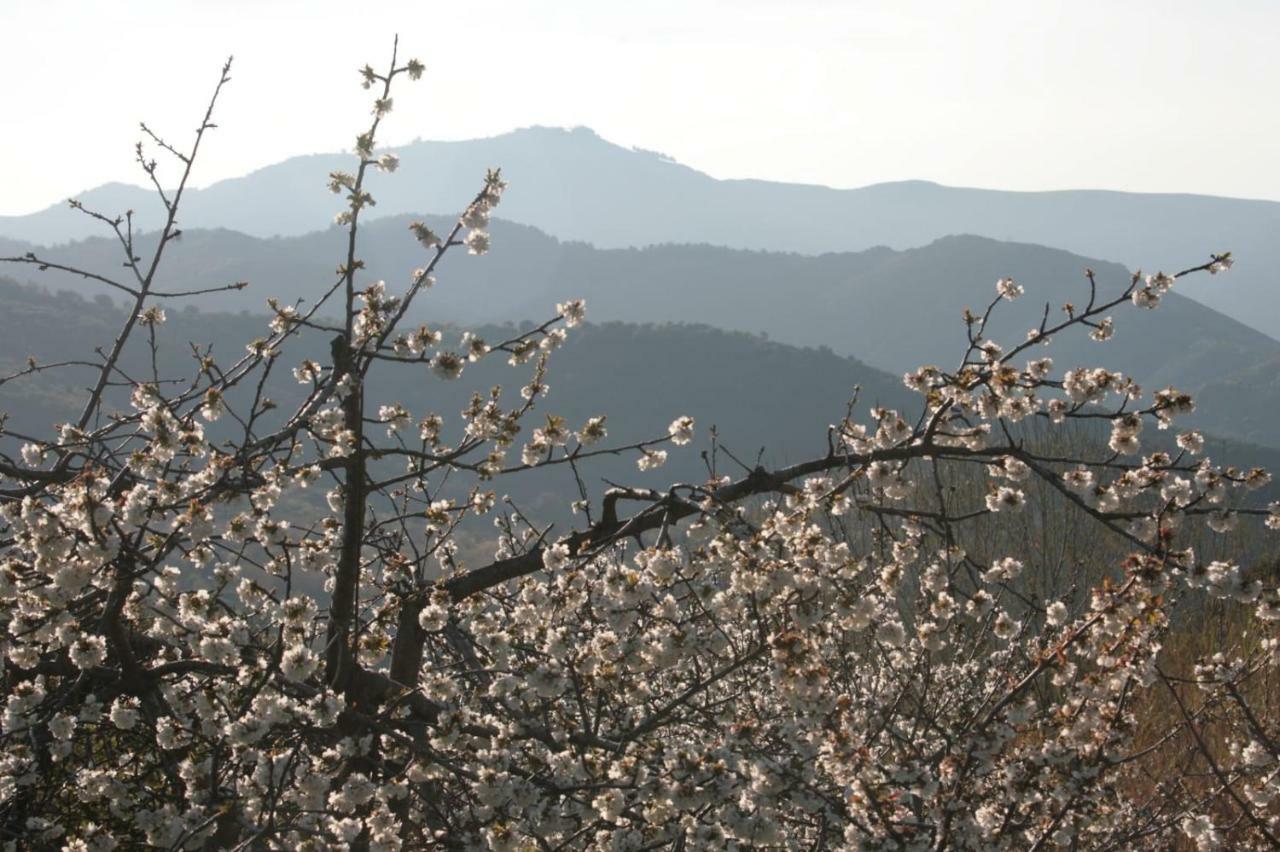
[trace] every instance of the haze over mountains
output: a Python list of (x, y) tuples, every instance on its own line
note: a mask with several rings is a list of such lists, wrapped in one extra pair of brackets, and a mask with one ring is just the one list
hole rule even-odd
[[(1050, 351), (1060, 368), (1100, 365), (1122, 370), (1151, 390), (1171, 384), (1197, 394), (1203, 403), (1195, 423), (1225, 437), (1280, 447), (1274, 424), (1280, 414), (1280, 315), (1267, 257), (1280, 261), (1280, 203), (1193, 196), (1087, 192), (1022, 193), (959, 189), (912, 181), (848, 190), (753, 181), (718, 181), (657, 154), (618, 147), (585, 130), (533, 128), (487, 139), (453, 143), (419, 142), (398, 149), (403, 165), (395, 175), (371, 174), (370, 187), (378, 203), (361, 231), (366, 278), (402, 282), (425, 258), (405, 227), (415, 213), (442, 231), (452, 220), (430, 214), (464, 207), (488, 166), (501, 164), (512, 185), (495, 220), (493, 250), (481, 260), (453, 253), (415, 320), (468, 326), (544, 319), (567, 297), (585, 297), (592, 322), (699, 323), (860, 360), (849, 371), (867, 376), (845, 382), (887, 388), (896, 375), (927, 362), (953, 368), (963, 352), (962, 308), (980, 310), (993, 298), (995, 279), (1012, 275), (1027, 287), (1026, 297), (1000, 307), (990, 335), (1009, 346), (1065, 302), (1086, 302), (1085, 267), (1094, 268), (1103, 294), (1122, 290), (1135, 264), (1172, 269), (1199, 264), (1208, 251), (1232, 250), (1240, 260), (1227, 277), (1198, 276), (1179, 283), (1155, 313), (1118, 306), (1116, 338), (1101, 345), (1078, 333), (1055, 341)], [(184, 204), (182, 240), (171, 244), (158, 288), (189, 291), (248, 280), (249, 289), (192, 299), (203, 311), (262, 311), (266, 297), (310, 301), (332, 282), (344, 234), (328, 223), (342, 202), (323, 187), (328, 171), (351, 167), (348, 154), (298, 157), (191, 194)], [(119, 268), (119, 245), (87, 217), (61, 206), (22, 217), (0, 217), (0, 256), (19, 255), (40, 245), (41, 257), (76, 267), (106, 271)], [(140, 230), (159, 223), (152, 191), (117, 183), (88, 191), (79, 199), (106, 214), (133, 209)], [(71, 275), (11, 266), (5, 273), (94, 297), (102, 288)], [(684, 339), (678, 382), (717, 374)], [(650, 360), (655, 339), (628, 329), (637, 362)], [(735, 393), (746, 392), (751, 380), (734, 373)], [(746, 362), (761, 362), (764, 350), (753, 350)], [(143, 234), (140, 253), (154, 240)]]
[[(856, 251), (880, 245), (898, 249), (917, 247), (952, 234), (974, 234), (1001, 240), (1041, 244), (1142, 269), (1171, 271), (1204, 262), (1210, 252), (1233, 251), (1239, 262), (1229, 279), (1202, 278), (1179, 285), (1182, 293), (1271, 336), (1280, 336), (1280, 302), (1274, 270), (1280, 268), (1280, 203), (1190, 195), (1145, 194), (1079, 190), (1029, 193), (947, 187), (925, 182), (892, 183), (845, 190), (753, 180), (717, 180), (659, 155), (613, 145), (584, 128), (569, 130), (534, 127), (491, 138), (456, 142), (420, 142), (397, 148), (402, 164), (397, 175), (375, 175), (369, 185), (378, 202), (371, 215), (442, 213), (461, 208), (478, 187), (486, 167), (501, 166), (512, 185), (500, 210), (505, 218), (539, 228), (563, 240), (583, 240), (603, 249), (666, 243), (705, 243), (734, 248), (819, 253)], [(262, 237), (300, 235), (325, 227), (342, 203), (324, 189), (324, 176), (333, 169), (351, 169), (350, 155), (326, 154), (297, 157), (191, 194), (183, 219), (183, 227), (223, 227)], [(99, 232), (89, 220), (60, 205), (26, 216), (0, 218), (0, 236), (50, 244)], [(154, 228), (157, 207), (149, 190), (114, 183), (85, 192), (78, 198), (104, 213), (133, 208)]]
[[(828, 347), (835, 355), (855, 358), (897, 376), (926, 362), (956, 368), (965, 351), (964, 307), (980, 312), (995, 297), (994, 280), (1009, 274), (1027, 286), (1025, 297), (999, 305), (987, 333), (1008, 349), (1043, 319), (1046, 301), (1055, 322), (1065, 301), (1083, 305), (1089, 296), (1083, 269), (1093, 267), (1102, 294), (1122, 292), (1130, 276), (1123, 267), (1054, 249), (969, 236), (947, 237), (920, 248), (898, 251), (885, 248), (815, 256), (736, 250), (704, 245), (674, 245), (608, 250), (559, 241), (531, 228), (495, 220), (492, 249), (483, 259), (452, 253), (439, 270), (439, 283), (416, 307), (414, 321), (476, 325), (546, 319), (557, 302), (584, 296), (592, 322), (693, 323), (755, 334), (798, 347)], [(1124, 371), (1152, 390), (1171, 384), (1224, 402), (1203, 408), (1194, 422), (1222, 436), (1274, 446), (1278, 440), (1271, 425), (1280, 414), (1280, 388), (1266, 366), (1280, 362), (1280, 342), (1174, 292), (1154, 311), (1142, 311), (1125, 302), (1114, 310), (1118, 334), (1102, 344), (1077, 331), (1056, 339), (1048, 351), (1060, 367), (1103, 366)], [(192, 300), (205, 311), (263, 311), (266, 298), (310, 302), (332, 282), (345, 234), (334, 228), (297, 237), (260, 239), (225, 230), (189, 231), (169, 248), (159, 290), (209, 289), (235, 281), (252, 282), (246, 290), (212, 294)], [(372, 221), (362, 229), (366, 280), (404, 281), (425, 255), (408, 233), (406, 216)], [(87, 270), (119, 267), (118, 245), (97, 238), (41, 251), (44, 258)], [(31, 280), (90, 296), (102, 293), (102, 285), (52, 270)], [(691, 376), (717, 373), (687, 344), (680, 369)], [(639, 364), (653, 358), (648, 337), (639, 336), (632, 356)], [(748, 392), (751, 380), (738, 377), (735, 393)], [(21, 251), (22, 245), (0, 243), (0, 254)]]

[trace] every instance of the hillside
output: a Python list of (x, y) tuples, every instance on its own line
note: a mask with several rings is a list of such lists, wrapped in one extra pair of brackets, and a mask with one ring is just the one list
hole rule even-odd
[[(857, 251), (881, 245), (899, 249), (921, 246), (948, 235), (967, 234), (1046, 245), (1138, 269), (1181, 268), (1202, 262), (1210, 252), (1232, 250), (1240, 261), (1228, 284), (1211, 279), (1188, 283), (1185, 294), (1269, 335), (1280, 336), (1280, 299), (1272, 270), (1280, 268), (1280, 247), (1273, 238), (1280, 226), (1280, 203), (1204, 196), (1096, 191), (1016, 192), (950, 187), (916, 181), (843, 189), (752, 180), (717, 180), (661, 156), (611, 144), (585, 128), (570, 130), (534, 127), (490, 138), (455, 142), (423, 141), (397, 149), (403, 163), (397, 175), (372, 175), (370, 187), (378, 202), (371, 216), (458, 210), (473, 195), (486, 168), (500, 165), (512, 185), (503, 203), (502, 216), (565, 239), (611, 248), (668, 243), (703, 243), (749, 250), (793, 251), (809, 254)], [(231, 228), (261, 237), (301, 235), (325, 227), (341, 203), (323, 187), (328, 171), (349, 166), (349, 156), (327, 154), (296, 157), (191, 194), (182, 225), (188, 228)], [(0, 217), (0, 236), (44, 244), (100, 233), (88, 218), (59, 205), (27, 216)], [(158, 206), (148, 190), (113, 183), (83, 193), (80, 200), (107, 213), (135, 209), (144, 226), (156, 227)]]
[[(592, 415), (607, 414), (611, 442), (622, 443), (663, 435), (674, 416), (688, 413), (704, 428), (716, 425), (724, 444), (743, 460), (782, 464), (825, 453), (827, 425), (839, 420), (856, 384), (862, 386), (862, 409), (877, 403), (894, 407), (918, 404), (897, 379), (857, 361), (820, 350), (796, 348), (698, 325), (589, 324), (574, 330), (565, 346), (551, 358), (550, 397), (538, 410), (565, 415), (575, 427)], [(30, 355), (42, 363), (92, 357), (94, 347), (109, 344), (124, 313), (104, 301), (90, 302), (68, 293), (53, 294), (0, 279), (0, 376), (22, 368)], [(380, 402), (402, 401), (418, 418), (430, 412), (441, 414), (455, 433), (462, 423), (458, 415), (474, 391), (502, 384), (510, 405), (532, 369), (507, 367), (503, 358), (494, 357), (468, 367), (459, 381), (444, 383), (423, 367), (377, 372), (371, 396)], [(171, 310), (168, 321), (157, 329), (159, 346), (170, 357), (160, 368), (170, 378), (190, 371), (186, 342), (212, 343), (214, 352), (231, 358), (265, 329), (267, 317)], [(87, 370), (57, 372), (0, 386), (0, 411), (9, 413), (7, 428), (15, 433), (46, 434), (54, 423), (71, 418)], [(633, 457), (592, 465), (593, 487), (601, 476), (624, 476), (630, 482), (702, 481), (707, 472), (696, 452), (672, 452), (667, 469), (647, 477), (637, 475)], [(282, 368), (267, 386), (268, 394), (285, 409), (300, 396), (300, 388)], [(290, 366), (305, 357), (325, 358), (328, 338), (315, 334), (292, 353)], [(125, 371), (145, 372), (148, 353), (140, 337), (127, 352)], [(496, 341), (516, 333), (513, 326), (492, 326), (478, 329), (487, 339)], [(560, 494), (571, 481), (568, 470), (558, 470)], [(446, 341), (459, 338), (458, 328), (445, 328)], [(542, 419), (536, 411), (529, 430)]]
[[(923, 247), (899, 251), (886, 248), (813, 256), (727, 249), (708, 245), (665, 245), (639, 249), (600, 250), (581, 243), (563, 243), (526, 226), (495, 222), (493, 249), (483, 260), (452, 254), (440, 269), (440, 281), (420, 309), (421, 320), (472, 325), (544, 318), (565, 297), (586, 297), (592, 320), (637, 323), (693, 323), (758, 334), (795, 346), (823, 346), (896, 375), (927, 362), (953, 368), (964, 350), (963, 308), (980, 311), (994, 297), (994, 280), (1009, 274), (1027, 286), (1027, 295), (1013, 303), (1002, 303), (989, 331), (1001, 343), (1015, 345), (1043, 317), (1046, 301), (1054, 318), (1064, 302), (1086, 302), (1085, 267), (1094, 268), (1102, 292), (1117, 292), (1126, 285), (1130, 273), (1120, 266), (1054, 249), (969, 236), (943, 238)], [(1053, 354), (1060, 366), (1105, 366), (1126, 372), (1151, 389), (1171, 385), (1199, 393), (1225, 382), (1239, 386), (1247, 372), (1280, 359), (1280, 342), (1174, 292), (1152, 313), (1123, 305), (1114, 313), (1118, 332), (1113, 340), (1098, 344), (1079, 332), (1054, 341)], [(311, 299), (331, 282), (342, 234), (334, 228), (297, 237), (261, 239), (230, 231), (188, 231), (172, 248), (158, 286), (171, 290), (201, 289), (243, 280), (252, 283), (246, 290), (207, 296), (196, 301), (205, 310), (261, 310), (268, 294), (288, 301)], [(1272, 425), (1280, 412), (1280, 395), (1231, 392), (1225, 387), (1211, 391), (1228, 404), (1202, 408), (1198, 423), (1225, 436), (1272, 446), (1280, 440)], [(403, 281), (424, 256), (399, 217), (377, 220), (362, 229), (368, 280)], [(106, 270), (118, 265), (116, 246), (102, 238), (48, 249), (47, 257), (70, 265)], [(32, 280), (86, 294), (100, 291), (77, 277), (52, 272)], [(1232, 275), (1209, 280), (1228, 286)]]
[[(688, 324), (589, 323), (574, 330), (565, 346), (551, 357), (550, 395), (526, 425), (527, 430), (541, 422), (542, 412), (561, 414), (573, 425), (606, 413), (611, 443), (621, 444), (665, 434), (668, 422), (680, 413), (694, 416), (703, 432), (714, 424), (722, 445), (747, 464), (781, 465), (820, 455), (826, 450), (826, 427), (841, 418), (855, 385), (861, 387), (858, 417), (875, 404), (917, 413), (920, 397), (905, 390), (898, 378), (829, 350), (788, 346), (753, 335)], [(53, 293), (0, 278), (0, 377), (23, 367), (31, 356), (41, 363), (93, 357), (94, 348), (109, 343), (124, 314), (107, 300), (87, 301), (70, 292)], [(491, 358), (466, 368), (460, 381), (443, 382), (422, 367), (375, 372), (369, 397), (378, 403), (400, 401), (417, 417), (437, 412), (446, 418), (446, 437), (461, 430), (459, 414), (474, 391), (501, 384), (510, 402), (529, 375), (529, 367), (509, 368), (501, 358)], [(13, 436), (49, 434), (52, 425), (73, 418), (90, 372), (72, 368), (0, 385), (0, 413), (8, 414), (0, 447), (11, 453)], [(213, 351), (231, 358), (266, 328), (266, 316), (173, 310), (157, 331), (162, 379), (188, 374), (187, 341), (213, 345)], [(596, 459), (584, 470), (588, 489), (597, 496), (608, 480), (655, 487), (706, 479), (706, 464), (692, 448), (674, 449), (665, 468), (645, 474), (637, 471), (633, 455)], [(562, 521), (566, 489), (575, 489), (569, 469), (558, 467), (508, 480), (503, 487), (525, 509)], [(1280, 470), (1280, 450), (1211, 437), (1208, 453), (1221, 462)], [(286, 411), (298, 400), (301, 389), (283, 368), (267, 383), (266, 393)], [(147, 375), (149, 358), (143, 337), (137, 337), (126, 353), (122, 368), (132, 375)], [(290, 365), (306, 357), (324, 359), (327, 346), (322, 336), (313, 335), (291, 350)], [(517, 331), (508, 325), (478, 328), (488, 340), (498, 340)], [(720, 458), (720, 472), (742, 473), (727, 456)], [(209, 427), (211, 436), (235, 425), (226, 419)], [(1280, 488), (1273, 487), (1256, 496), (1280, 499)], [(445, 328), (446, 341), (459, 336), (459, 328)], [(107, 410), (128, 404), (121, 396)]]

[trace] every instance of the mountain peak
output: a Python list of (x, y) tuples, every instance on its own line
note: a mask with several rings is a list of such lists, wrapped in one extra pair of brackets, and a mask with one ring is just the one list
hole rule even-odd
[[(677, 243), (704, 243), (732, 248), (818, 254), (859, 251), (875, 246), (903, 249), (925, 245), (945, 235), (970, 234), (1003, 241), (1046, 245), (1136, 268), (1186, 268), (1205, 261), (1210, 252), (1233, 251), (1241, 261), (1227, 283), (1188, 280), (1179, 290), (1272, 335), (1280, 335), (1280, 312), (1269, 272), (1280, 264), (1280, 203), (1196, 196), (1100, 192), (1016, 192), (950, 187), (924, 180), (905, 180), (852, 189), (751, 180), (718, 180), (659, 153), (616, 144), (591, 128), (533, 125), (484, 139), (449, 142), (421, 141), (397, 148), (402, 164), (397, 175), (369, 174), (367, 185), (378, 204), (365, 215), (369, 219), (398, 214), (457, 214), (477, 192), (487, 168), (500, 167), (511, 185), (498, 215), (540, 229), (562, 240), (615, 248)], [(345, 202), (325, 190), (325, 177), (332, 169), (350, 169), (351, 155), (327, 154), (292, 158), (236, 179), (222, 181), (190, 194), (182, 215), (183, 228), (226, 227), (257, 236), (299, 235), (325, 228)], [(46, 245), (102, 233), (99, 224), (61, 204), (28, 216), (0, 217), (0, 236)], [(110, 183), (84, 194), (86, 203), (108, 216), (135, 209), (135, 227), (154, 231), (163, 212), (148, 189)]]

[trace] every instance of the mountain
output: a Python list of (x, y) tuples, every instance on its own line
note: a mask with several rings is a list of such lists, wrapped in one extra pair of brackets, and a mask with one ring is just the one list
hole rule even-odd
[[(1054, 249), (971, 236), (945, 237), (920, 248), (809, 255), (736, 250), (706, 245), (673, 245), (605, 250), (556, 240), (530, 227), (494, 222), (492, 251), (482, 259), (451, 253), (439, 269), (439, 282), (420, 302), (414, 317), (420, 321), (469, 325), (539, 319), (553, 315), (555, 303), (573, 297), (586, 297), (591, 320), (636, 323), (690, 322), (756, 334), (796, 346), (820, 346), (898, 375), (925, 363), (955, 368), (964, 352), (963, 308), (980, 312), (994, 298), (996, 279), (1011, 275), (1026, 287), (1026, 296), (998, 306), (987, 332), (1006, 347), (1018, 344), (1046, 314), (1056, 322), (1064, 302), (1087, 302), (1086, 266), (1095, 270), (1101, 294), (1120, 292), (1130, 279), (1124, 267)], [(1203, 408), (1196, 422), (1224, 436), (1279, 446), (1280, 396), (1233, 391), (1245, 374), (1280, 360), (1279, 342), (1174, 291), (1152, 312), (1124, 303), (1113, 312), (1118, 334), (1101, 344), (1076, 330), (1054, 341), (1051, 353), (1060, 367), (1105, 366), (1126, 372), (1151, 389), (1172, 385), (1197, 393), (1216, 386), (1225, 406)], [(157, 285), (164, 290), (204, 289), (242, 280), (252, 282), (246, 290), (204, 296), (194, 300), (203, 310), (261, 310), (268, 294), (285, 301), (312, 300), (334, 281), (343, 232), (335, 228), (298, 237), (260, 239), (225, 230), (188, 231), (172, 248)], [(423, 252), (408, 235), (405, 218), (383, 218), (362, 229), (367, 280), (385, 279), (396, 289), (423, 260)], [(118, 268), (118, 247), (101, 238), (47, 249), (48, 259), (93, 270)], [(51, 272), (39, 279), (47, 285), (91, 295), (102, 287), (66, 274)]]
[[(898, 249), (917, 247), (951, 234), (971, 234), (1050, 246), (1136, 268), (1171, 271), (1205, 262), (1210, 252), (1234, 251), (1239, 263), (1229, 278), (1188, 281), (1183, 293), (1271, 336), (1280, 336), (1280, 301), (1274, 269), (1280, 268), (1280, 203), (1182, 194), (1145, 194), (1087, 190), (1016, 192), (950, 187), (915, 180), (845, 189), (754, 180), (718, 180), (657, 154), (613, 145), (588, 130), (533, 127), (490, 138), (453, 142), (420, 141), (397, 149), (402, 166), (396, 175), (372, 174), (369, 186), (378, 202), (371, 215), (458, 211), (478, 188), (486, 167), (501, 166), (511, 185), (500, 212), (509, 220), (537, 227), (560, 238), (609, 249), (667, 243), (705, 243), (741, 249), (820, 253), (856, 251), (882, 245)], [(190, 194), (182, 223), (187, 228), (230, 228), (261, 237), (301, 235), (324, 227), (342, 203), (323, 187), (329, 170), (351, 168), (349, 155), (319, 154), (292, 158), (239, 178), (222, 181)], [(42, 245), (99, 233), (100, 226), (62, 204), (27, 216), (0, 217), (0, 235)], [(149, 190), (111, 183), (80, 195), (84, 204), (107, 213), (134, 209), (145, 227), (157, 227), (159, 207)]]
[[(750, 335), (685, 324), (589, 323), (572, 330), (565, 345), (551, 356), (548, 396), (526, 422), (526, 434), (542, 421), (542, 411), (564, 415), (575, 429), (591, 416), (606, 414), (611, 443), (621, 444), (662, 436), (676, 415), (693, 415), (702, 435), (714, 424), (724, 445), (743, 461), (783, 465), (826, 452), (826, 427), (840, 420), (856, 385), (861, 387), (860, 413), (875, 404), (914, 411), (920, 398), (904, 388), (898, 378), (829, 351), (785, 346)], [(0, 378), (23, 368), (31, 356), (41, 364), (93, 358), (94, 348), (108, 346), (126, 314), (108, 300), (89, 301), (69, 292), (53, 293), (0, 278)], [(446, 419), (445, 440), (458, 440), (463, 420), (459, 415), (474, 392), (502, 385), (508, 407), (519, 402), (519, 388), (532, 374), (532, 364), (513, 368), (496, 355), (466, 368), (460, 381), (444, 382), (422, 367), (387, 367), (374, 371), (370, 387), (370, 407), (399, 400), (418, 417), (437, 412)], [(191, 373), (188, 341), (212, 345), (214, 356), (233, 360), (246, 344), (264, 333), (268, 318), (261, 314), (231, 314), (169, 309), (167, 321), (156, 329), (162, 379)], [(43, 435), (75, 415), (92, 371), (73, 367), (0, 384), (0, 413), (8, 413), (5, 429), (14, 434)], [(651, 486), (677, 481), (703, 481), (707, 471), (696, 451), (672, 449), (666, 469), (648, 476), (638, 475), (634, 454), (597, 460), (587, 472), (594, 490), (602, 475)], [(265, 392), (287, 412), (304, 391), (284, 368), (275, 370)], [(150, 376), (150, 358), (145, 336), (134, 335), (121, 367), (129, 375)], [(288, 353), (289, 367), (307, 357), (326, 360), (329, 334), (305, 335)], [(493, 343), (517, 334), (515, 325), (478, 327), (477, 331)], [(569, 469), (552, 472), (560, 496), (574, 484)], [(446, 341), (458, 339), (460, 328), (445, 327)], [(108, 408), (126, 408), (128, 399), (118, 396)], [(210, 429), (236, 426), (228, 420)]]
[[(705, 480), (707, 470), (699, 451), (708, 445), (709, 428), (715, 425), (719, 443), (745, 464), (783, 465), (821, 455), (827, 448), (826, 427), (843, 416), (854, 385), (860, 386), (858, 417), (874, 404), (916, 413), (921, 399), (904, 388), (898, 378), (827, 350), (788, 346), (753, 335), (688, 324), (636, 324), (589, 323), (573, 330), (564, 346), (552, 355), (548, 377), (550, 392), (525, 423), (525, 435), (548, 413), (563, 414), (574, 427), (594, 415), (607, 414), (610, 444), (622, 444), (662, 435), (675, 415), (690, 414), (698, 423), (699, 442), (695, 447), (672, 448), (666, 467), (643, 474), (635, 468), (635, 453), (597, 458), (583, 468), (585, 487), (597, 500), (607, 480), (651, 487)], [(126, 315), (109, 300), (88, 301), (71, 292), (53, 293), (0, 278), (0, 377), (24, 368), (30, 356), (40, 363), (93, 358), (94, 349), (108, 344)], [(445, 417), (445, 441), (457, 442), (470, 393), (501, 384), (509, 406), (532, 371), (530, 365), (512, 369), (497, 356), (466, 367), (460, 380), (446, 383), (421, 366), (384, 366), (372, 372), (368, 387), (370, 408), (397, 400), (417, 417), (436, 412)], [(0, 414), (6, 415), (0, 450), (13, 454), (22, 435), (49, 436), (53, 424), (74, 418), (92, 371), (72, 367), (0, 384)], [(265, 315), (169, 310), (167, 321), (156, 329), (161, 379), (189, 375), (188, 341), (211, 346), (215, 356), (231, 360), (266, 327)], [(523, 510), (565, 523), (566, 494), (578, 493), (570, 469), (555, 466), (504, 480), (502, 487)], [(328, 334), (314, 332), (295, 342), (265, 385), (264, 394), (278, 403), (280, 416), (292, 410), (304, 392), (285, 368), (308, 357), (324, 359)], [(1217, 461), (1280, 470), (1280, 450), (1211, 438), (1208, 451)], [(126, 349), (120, 368), (129, 376), (150, 376), (151, 363), (146, 338), (138, 335)], [(237, 437), (235, 420), (227, 417), (207, 428), (214, 441)], [(484, 326), (475, 330), (492, 342), (516, 334), (516, 326)], [(718, 472), (739, 475), (742, 471), (736, 462), (722, 454)], [(1096, 440), (1079, 428), (1062, 433), (1072, 442)], [(126, 394), (117, 391), (106, 410), (126, 408)], [(1254, 495), (1264, 501), (1280, 497), (1280, 488)], [(232, 401), (255, 390), (247, 386), (232, 393)], [(446, 338), (456, 338), (461, 329), (446, 327)], [(1153, 441), (1169, 440), (1156, 432)]]

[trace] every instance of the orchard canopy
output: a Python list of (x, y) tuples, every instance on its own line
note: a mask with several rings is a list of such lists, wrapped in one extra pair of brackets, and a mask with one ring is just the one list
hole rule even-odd
[[(956, 317), (956, 361), (904, 376), (919, 398), (914, 410), (889, 410), (856, 398), (831, 400), (831, 424), (807, 460), (771, 467), (731, 452), (734, 423), (702, 424), (671, 410), (669, 431), (633, 441), (604, 412), (578, 423), (556, 414), (554, 356), (587, 314), (573, 293), (505, 340), (423, 324), (445, 255), (484, 255), (506, 182), (497, 169), (482, 177), (451, 230), (411, 227), (423, 261), (396, 281), (367, 280), (360, 237), (371, 171), (395, 172), (398, 158), (378, 145), (397, 85), (423, 76), (423, 64), (394, 57), (383, 70), (361, 69), (373, 116), (355, 140), (351, 171), (330, 173), (346, 249), (306, 302), (272, 301), (246, 349), (165, 343), (166, 312), (190, 295), (166, 261), (197, 155), (215, 141), (214, 107), (231, 74), (228, 62), (193, 140), (168, 140), (146, 127), (137, 155), (165, 217), (143, 252), (131, 215), (71, 203), (120, 247), (119, 265), (73, 271), (128, 307), (127, 319), (91, 362), (30, 363), (0, 377), (0, 396), (70, 370), (87, 379), (70, 417), (41, 434), (0, 434), (0, 838), (8, 848), (657, 850), (1262, 849), (1280, 846), (1280, 721), (1277, 575), (1269, 558), (1280, 508), (1263, 500), (1268, 474), (1214, 464), (1199, 433), (1179, 425), (1195, 401), (1175, 388), (1150, 389), (1101, 366), (1054, 363), (1054, 339), (1092, 335), (1100, 361), (1128, 313), (1154, 309), (1184, 275), (1225, 273), (1233, 258), (1216, 253), (1197, 268), (1104, 281), (1084, 270), (1075, 304), (1045, 307), (1042, 321), (1019, 339), (997, 340), (987, 329), (1006, 300), (1036, 298), (1034, 281), (995, 281), (986, 309)], [(508, 362), (505, 386), (477, 386), (464, 411), (415, 406), (385, 390), (466, 382), (478, 361)], [(662, 485), (598, 482), (592, 466), (622, 456), (645, 484), (679, 453), (702, 454), (706, 476)], [(561, 510), (524, 509), (508, 485), (556, 472)], [(66, 269), (52, 249), (4, 258), (13, 269)], [(907, 334), (913, 317), (886, 316)]]

